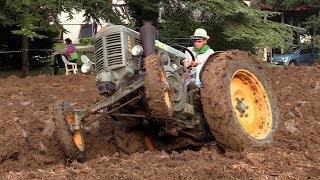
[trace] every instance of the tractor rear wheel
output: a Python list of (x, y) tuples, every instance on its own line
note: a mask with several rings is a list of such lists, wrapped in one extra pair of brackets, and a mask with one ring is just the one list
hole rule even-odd
[(84, 136), (82, 130), (77, 130), (71, 131), (70, 127), (74, 122), (75, 121), (74, 116), (74, 112), (71, 106), (70, 107), (70, 103), (65, 100), (58, 101), (55, 107), (56, 109), (56, 114), (54, 118), (55, 128), (55, 134), (61, 145), (66, 155), (69, 160), (77, 160), (81, 161), (84, 160), (86, 153), (86, 149), (84, 141)]
[(229, 147), (236, 150), (241, 150), (247, 147), (258, 146), (262, 146), (270, 143), (278, 124), (278, 110), (272, 90), (264, 74), (262, 68), (257, 68), (256, 62), (252, 56), (245, 52), (237, 51), (230, 51), (212, 55), (209, 57), (202, 71), (202, 78), (201, 98), (206, 121), (217, 142), (224, 147)]

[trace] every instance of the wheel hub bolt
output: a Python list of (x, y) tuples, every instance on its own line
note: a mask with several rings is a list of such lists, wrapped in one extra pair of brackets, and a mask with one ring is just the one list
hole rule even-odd
[(246, 114), (246, 110), (249, 109), (249, 106), (245, 105), (243, 101), (244, 101), (245, 98), (243, 97), (236, 97), (235, 99), (237, 102), (237, 106), (236, 104), (235, 109), (237, 109), (239, 111), (240, 115), (240, 117), (244, 117), (243, 116), (247, 117), (250, 115)]

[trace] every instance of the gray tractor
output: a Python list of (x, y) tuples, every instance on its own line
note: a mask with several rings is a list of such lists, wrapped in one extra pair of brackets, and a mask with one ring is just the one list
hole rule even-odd
[(96, 66), (96, 85), (99, 92), (105, 98), (87, 109), (79, 110), (74, 110), (66, 100), (59, 101), (56, 107), (55, 124), (55, 133), (68, 159), (77, 160), (83, 159), (86, 154), (86, 145), (83, 133), (85, 119), (92, 114), (101, 113), (102, 116), (109, 116), (119, 124), (114, 133), (116, 142), (121, 151), (128, 154), (150, 150), (162, 150), (169, 151), (192, 147), (200, 147), (206, 143), (215, 141), (219, 147), (241, 150), (247, 147), (258, 146), (264, 146), (270, 144), (278, 123), (278, 111), (273, 93), (261, 68), (257, 67), (257, 62), (249, 53), (240, 51), (230, 51), (215, 53), (209, 57), (202, 69), (201, 76), (202, 83), (201, 88), (190, 88), (186, 83), (189, 69), (184, 67), (181, 62), (186, 58), (182, 48), (174, 48), (156, 40), (156, 30), (152, 25), (147, 24), (141, 28), (140, 33), (123, 26), (117, 25), (107, 27), (106, 31), (96, 34), (93, 44), (95, 48)]

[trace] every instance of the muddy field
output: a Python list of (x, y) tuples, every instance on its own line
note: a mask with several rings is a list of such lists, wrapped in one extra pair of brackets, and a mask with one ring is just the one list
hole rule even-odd
[(54, 127), (52, 119), (54, 114), (53, 107), (57, 100), (66, 99), (70, 101), (74, 107), (80, 108), (88, 106), (101, 99), (95, 88), (95, 77), (84, 75), (56, 76), (40, 76), (21, 79), (13, 76), (0, 80), (0, 128), (1, 132), (0, 139), (0, 179), (110, 179), (210, 179), (214, 178), (235, 179), (320, 179), (320, 67), (297, 67), (279, 68), (265, 68), (277, 97), (277, 102), (280, 109), (280, 124), (272, 147), (257, 149), (248, 149), (240, 153), (229, 151), (223, 154), (219, 153), (214, 143), (208, 144), (199, 151), (188, 150), (169, 154), (165, 152), (148, 152), (126, 156), (118, 153), (112, 134), (113, 122), (106, 118), (93, 124), (86, 129), (88, 152), (87, 162), (67, 164), (59, 145), (53, 135)]

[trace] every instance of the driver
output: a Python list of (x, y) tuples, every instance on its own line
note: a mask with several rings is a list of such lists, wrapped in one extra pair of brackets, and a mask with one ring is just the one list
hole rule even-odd
[(201, 85), (200, 77), (199, 77), (201, 69), (204, 64), (209, 56), (215, 52), (207, 45), (207, 41), (210, 37), (207, 34), (206, 30), (202, 28), (199, 28), (195, 30), (194, 35), (190, 37), (193, 41), (194, 45), (193, 47), (188, 47), (188, 48), (193, 54), (195, 58), (195, 61), (192, 61), (192, 57), (186, 50), (185, 55), (186, 59), (184, 61), (184, 66), (187, 67), (192, 67), (190, 73), (191, 77), (189, 82), (191, 86), (192, 82), (193, 83), (198, 87), (202, 86)]

